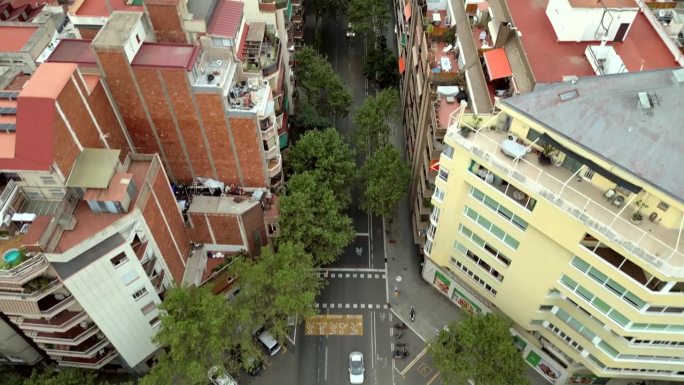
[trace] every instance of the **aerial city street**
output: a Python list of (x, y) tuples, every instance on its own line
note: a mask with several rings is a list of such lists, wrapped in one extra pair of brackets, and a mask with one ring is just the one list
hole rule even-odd
[(684, 0), (0, 0), (0, 385), (665, 385), (684, 384), (684, 105)]

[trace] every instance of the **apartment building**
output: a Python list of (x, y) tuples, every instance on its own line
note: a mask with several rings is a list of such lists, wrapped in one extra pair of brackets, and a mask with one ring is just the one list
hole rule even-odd
[(499, 100), (495, 114), (474, 114), (465, 107), (465, 101), (452, 115), (440, 157), (424, 251), (426, 258), (423, 277), (458, 306), (470, 312), (499, 312), (512, 319), (515, 342), (526, 361), (553, 384), (577, 383), (624, 384), (643, 379), (650, 384), (684, 381), (684, 239), (684, 179), (681, 170), (683, 147), (678, 123), (684, 118), (680, 104), (684, 80), (684, 70), (675, 68), (576, 78), (515, 97)]
[(467, 112), (483, 115), (493, 113), (497, 100), (529, 92), (541, 85), (559, 82), (577, 76), (595, 76), (670, 67), (684, 64), (681, 51), (669, 36), (676, 28), (676, 22), (668, 23), (671, 32), (665, 33), (662, 24), (653, 16), (653, 12), (640, 1), (625, 0), (605, 1), (543, 0), (465, 0), (398, 0), (393, 3), (397, 24), (396, 36), (399, 49), (399, 68), (402, 75), (400, 84), (407, 152), (412, 170), (412, 181), (409, 191), (413, 209), (414, 242), (421, 246), (425, 243), (439, 159), (451, 114), (459, 108), (461, 101), (467, 101)]

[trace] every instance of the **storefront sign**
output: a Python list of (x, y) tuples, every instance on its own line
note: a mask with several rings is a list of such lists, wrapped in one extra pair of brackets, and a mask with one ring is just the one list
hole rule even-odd
[(451, 284), (450, 280), (443, 275), (438, 271), (436, 271), (435, 274), (435, 279), (433, 283), (442, 293), (447, 294), (449, 290), (450, 282)]
[(570, 376), (568, 379), (567, 384), (593, 384), (598, 378), (598, 377), (592, 374), (577, 374)]
[(526, 361), (532, 366), (541, 374), (545, 376), (549, 381), (554, 382), (560, 377), (560, 372), (552, 367), (549, 363), (542, 359), (538, 354), (531, 350), (526, 357)]
[(466, 296), (455, 288), (452, 294), (452, 300), (460, 307), (470, 313), (476, 313), (474, 312), (480, 313), (481, 309), (473, 302)]

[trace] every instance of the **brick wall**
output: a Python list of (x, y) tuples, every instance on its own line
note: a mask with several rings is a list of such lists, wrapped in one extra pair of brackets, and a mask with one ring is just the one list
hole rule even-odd
[(208, 215), (209, 222), (211, 226), (217, 244), (242, 245), (243, 242), (240, 231), (240, 226), (237, 217), (226, 215)]
[(57, 116), (54, 134), (54, 154), (55, 162), (65, 177), (67, 177), (71, 171), (73, 165), (80, 151), (68, 129), (65, 123), (60, 116)]
[[(242, 215), (242, 223), (244, 227), (247, 238), (248, 248), (250, 255), (259, 255), (261, 247), (267, 244), (267, 239), (263, 216), (263, 210), (260, 205), (257, 205)], [(258, 243), (254, 236), (256, 231), (258, 233), (260, 242)]]
[(152, 128), (145, 114), (143, 103), (135, 89), (127, 60), (122, 51), (120, 52), (100, 51), (96, 50), (101, 67), (105, 74), (106, 80), (113, 97), (122, 115), (123, 119), (138, 153), (144, 153), (151, 154), (159, 152)]
[(168, 71), (159, 71), (165, 84), (171, 106), (175, 114), (182, 137), (196, 176), (216, 178), (215, 174), (210, 161), (210, 155), (206, 146), (202, 135), (199, 121), (192, 102), (190, 85), (185, 71)]
[(150, 194), (142, 209), (143, 216), (153, 236), (172, 275), (174, 280), (181, 282), (185, 270), (184, 263), (187, 259), (190, 247), (189, 239), (185, 230), (180, 212), (177, 207), (174, 197), (162, 168), (160, 168), (156, 175), (152, 177), (152, 189), (155, 194)]
[(98, 82), (92, 92), (87, 98), (88, 102), (101, 130), (106, 137), (110, 148), (115, 149), (121, 149), (119, 160), (123, 162), (131, 151), (124, 133), (125, 128), (121, 126), (117, 118), (114, 110), (115, 106), (107, 95), (101, 82)]
[(224, 111), (224, 107), (220, 95), (216, 94), (195, 94), (195, 98), (201, 118), (216, 170), (218, 179), (227, 184), (241, 184), (237, 170), (236, 155), (232, 149), (228, 133), (228, 129)]
[(91, 40), (93, 40), (100, 30), (99, 28), (87, 28), (81, 27), (77, 29), (82, 39)]
[(169, 107), (165, 93), (159, 78), (157, 69), (139, 68), (134, 68), (133, 70), (135, 77), (144, 99), (158, 136), (166, 158), (166, 164), (174, 178), (172, 179), (186, 183), (191, 183), (193, 176), (192, 171), (183, 151), (183, 140), (179, 138), (173, 118), (173, 112)]
[(189, 216), (192, 223), (192, 227), (188, 229), (188, 233), (190, 238), (193, 242), (202, 243), (213, 244), (214, 242), (211, 236), (207, 222), (204, 214), (200, 213), (190, 213)]
[(69, 124), (83, 147), (92, 148), (102, 148), (104, 147), (95, 123), (89, 113), (84, 101), (85, 95), (82, 99), (76, 84), (78, 84), (82, 94), (85, 89), (79, 77), (74, 74), (64, 87), (57, 98), (57, 102), (67, 119)]
[(143, 2), (149, 16), (155, 31), (156, 41), (163, 43), (187, 43), (187, 37), (183, 29), (181, 17), (178, 8), (178, 4), (150, 1)]
[(257, 132), (256, 120), (253, 118), (247, 118), (229, 117), (237, 153), (244, 185), (249, 186), (265, 186), (268, 182), (265, 174), (264, 161), (262, 158), (261, 150), (262, 144)]

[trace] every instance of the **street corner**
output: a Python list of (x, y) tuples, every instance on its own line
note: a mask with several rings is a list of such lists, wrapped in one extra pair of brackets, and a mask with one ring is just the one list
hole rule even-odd
[(358, 315), (327, 314), (305, 318), (305, 335), (310, 336), (336, 335), (345, 336), (363, 336), (363, 315)]
[(427, 353), (427, 348), (422, 349), (412, 360), (410, 356), (405, 359), (395, 359), (395, 369), (405, 381), (406, 384), (419, 385), (437, 385), (441, 384), (440, 375), (434, 366), (431, 358)]

